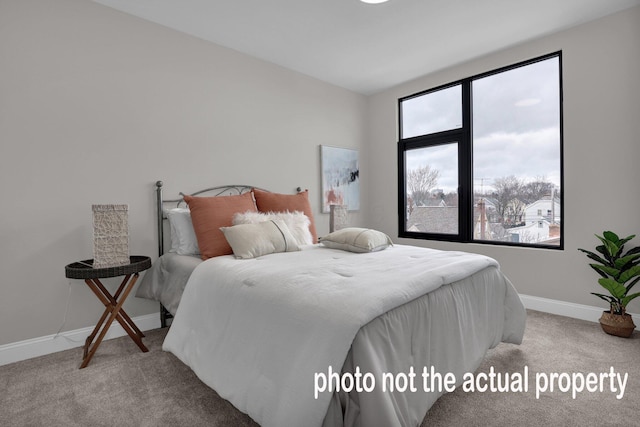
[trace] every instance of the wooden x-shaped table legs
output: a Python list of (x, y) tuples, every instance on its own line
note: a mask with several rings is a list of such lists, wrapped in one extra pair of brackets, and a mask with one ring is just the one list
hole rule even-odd
[(139, 273), (126, 275), (114, 295), (111, 295), (98, 278), (85, 279), (85, 282), (91, 289), (105, 306), (105, 309), (99, 321), (92, 332), (86, 340), (84, 347), (83, 360), (80, 366), (81, 369), (87, 366), (106, 334), (113, 321), (117, 319), (122, 327), (143, 352), (149, 352), (141, 339), (144, 335), (121, 307), (138, 279)]

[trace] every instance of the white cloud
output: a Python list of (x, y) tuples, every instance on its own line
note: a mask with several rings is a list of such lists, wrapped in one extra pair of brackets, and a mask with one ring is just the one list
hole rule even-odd
[(526, 98), (524, 99), (519, 100), (513, 104), (517, 107), (527, 107), (536, 105), (540, 103), (542, 99), (536, 98)]
[(474, 178), (486, 178), (485, 185), (489, 186), (497, 178), (512, 175), (524, 180), (529, 181), (543, 176), (556, 185), (560, 186), (560, 145), (559, 140), (560, 136), (558, 128), (548, 128), (539, 130), (521, 133), (496, 133), (474, 140)]

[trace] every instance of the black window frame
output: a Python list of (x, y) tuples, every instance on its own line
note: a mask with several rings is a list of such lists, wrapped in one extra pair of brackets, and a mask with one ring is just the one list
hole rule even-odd
[[(563, 95), (562, 51), (558, 51), (452, 82), (403, 97), (398, 99), (398, 142), (397, 146), (398, 178), (398, 209), (399, 237), (417, 239), (493, 245), (538, 248), (560, 250), (564, 250), (564, 198)], [(560, 240), (558, 245), (484, 240), (473, 239), (474, 197), (473, 172), (472, 107), (472, 81), (549, 59), (558, 57), (559, 87), (559, 120), (560, 194)], [(407, 231), (406, 181), (405, 176), (406, 159), (405, 153), (410, 150), (446, 144), (450, 142), (458, 142), (458, 234), (453, 234)], [(402, 102), (417, 97), (461, 84), (462, 94), (462, 127), (429, 134), (403, 138)]]

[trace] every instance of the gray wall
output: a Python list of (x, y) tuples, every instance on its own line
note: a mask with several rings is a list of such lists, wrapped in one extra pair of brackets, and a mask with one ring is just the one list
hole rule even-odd
[[(587, 259), (577, 248), (593, 248), (597, 242), (593, 234), (610, 229), (625, 235), (640, 233), (640, 168), (638, 164), (640, 152), (640, 6), (632, 9), (420, 78), (371, 97), (369, 101), (369, 142), (367, 169), (371, 171), (367, 183), (372, 191), (368, 211), (367, 224), (397, 237), (397, 169), (396, 158), (397, 130), (397, 99), (416, 92), (558, 50), (563, 50), (564, 116), (564, 207), (565, 251), (485, 246), (476, 244), (459, 244), (400, 239), (404, 243), (450, 250), (463, 250), (485, 254), (497, 259), (520, 293), (529, 295), (594, 306), (606, 304), (588, 293), (598, 291), (597, 276), (587, 265)], [(636, 300), (630, 307), (630, 311), (640, 313), (640, 303)], [(631, 243), (640, 245), (640, 236)]]
[[(640, 233), (640, 203), (638, 199), (640, 144), (640, 81), (640, 8), (633, 9), (424, 77), (368, 98), (84, 0), (0, 0), (0, 195), (3, 205), (0, 229), (0, 345), (52, 334), (61, 326), (69, 288), (70, 304), (65, 331), (93, 325), (103, 308), (83, 282), (64, 279), (64, 264), (92, 256), (91, 203), (129, 203), (132, 253), (156, 256), (156, 242), (152, 191), (157, 178), (165, 182), (167, 196), (221, 183), (248, 183), (287, 193), (299, 186), (310, 190), (320, 234), (328, 230), (328, 217), (319, 212), (320, 184), (318, 145), (323, 144), (361, 149), (362, 209), (352, 223), (377, 228), (397, 237), (396, 169), (397, 97), (560, 49), (564, 53), (565, 137), (565, 217), (566, 247), (564, 251), (521, 249), (402, 240), (410, 244), (483, 253), (496, 257), (521, 293), (597, 306), (595, 277), (576, 248), (594, 246), (592, 234), (610, 228), (625, 234)], [(125, 308), (133, 316), (157, 312), (157, 304), (131, 297)], [(117, 281), (106, 281), (112, 289)], [(640, 312), (636, 302), (631, 311)]]
[[(0, 233), (0, 345), (56, 333), (62, 322), (68, 291), (71, 285), (70, 307), (64, 331), (95, 325), (103, 307), (82, 281), (70, 281), (64, 278), (64, 266), (71, 262), (92, 257), (91, 203), (129, 203), (131, 254), (157, 255), (153, 203), (154, 182), (163, 179), (166, 197), (224, 183), (245, 183), (291, 194), (297, 186), (309, 189), (320, 233), (328, 232), (328, 216), (320, 213), (319, 144), (364, 149), (366, 97), (84, 0), (0, 0), (0, 196), (3, 200)], [(151, 313), (159, 309), (156, 303), (130, 297), (124, 308), (133, 316)], [(112, 290), (118, 280), (105, 281)]]

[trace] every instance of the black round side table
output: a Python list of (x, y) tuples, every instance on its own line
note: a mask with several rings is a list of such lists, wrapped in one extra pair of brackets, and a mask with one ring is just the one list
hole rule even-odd
[[(121, 307), (133, 288), (139, 276), (139, 272), (143, 271), (151, 267), (151, 259), (146, 256), (130, 256), (130, 263), (122, 266), (99, 268), (93, 268), (93, 260), (78, 261), (65, 266), (65, 274), (67, 278), (76, 279), (83, 279), (98, 298), (105, 306), (105, 310), (92, 332), (85, 340), (83, 358), (80, 369), (86, 367), (89, 363), (114, 320), (118, 320), (122, 327), (143, 352), (148, 351), (141, 338), (145, 336)], [(122, 281), (116, 292), (112, 295), (99, 280), (103, 278), (117, 277), (124, 276)]]

